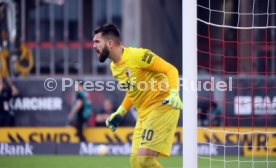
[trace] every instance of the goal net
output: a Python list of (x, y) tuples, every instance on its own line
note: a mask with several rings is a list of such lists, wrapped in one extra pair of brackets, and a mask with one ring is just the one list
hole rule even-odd
[(198, 167), (207, 168), (276, 168), (276, 75), (276, 0), (197, 0), (197, 40), (198, 68), (198, 103)]

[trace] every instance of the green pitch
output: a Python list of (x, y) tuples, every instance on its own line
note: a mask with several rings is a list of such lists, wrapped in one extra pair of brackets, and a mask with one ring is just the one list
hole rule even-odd
[[(0, 156), (0, 168), (129, 168), (129, 157), (125, 156), (64, 156), (47, 156)], [(168, 159), (159, 158), (159, 161), (163, 164), (164, 168), (182, 168), (182, 157), (172, 157)], [(240, 163), (240, 168), (252, 168), (252, 167), (258, 168), (267, 167), (267, 164), (263, 162), (255, 162), (253, 166), (251, 161), (252, 157), (243, 157), (239, 159), (242, 161), (249, 161)], [(211, 164), (213, 168), (224, 168), (224, 162), (215, 160), (223, 160), (223, 157), (212, 157), (213, 160)], [(238, 167), (237, 162), (230, 160), (235, 160), (239, 158), (235, 157), (227, 157), (226, 159), (225, 168), (231, 168)], [(205, 159), (199, 158), (198, 161), (198, 168), (210, 168), (210, 163), (209, 159)], [(268, 168), (276, 168), (276, 158), (274, 157), (269, 158), (269, 160), (275, 162), (269, 162)], [(257, 161), (264, 161), (267, 159), (260, 157), (254, 159)]]

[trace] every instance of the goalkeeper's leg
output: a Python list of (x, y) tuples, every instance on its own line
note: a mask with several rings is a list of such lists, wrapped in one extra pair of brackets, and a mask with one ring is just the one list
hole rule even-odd
[(140, 142), (138, 152), (138, 161), (141, 168), (162, 168), (161, 164), (156, 160), (157, 156), (169, 157), (171, 149), (178, 120), (180, 114), (180, 110), (173, 109), (169, 106), (159, 106), (150, 112), (149, 115), (142, 125), (142, 135), (140, 138)]
[(141, 168), (138, 161), (138, 151), (140, 143), (141, 143), (142, 129), (141, 121), (140, 121), (138, 117), (138, 120), (137, 120), (133, 135), (132, 140), (132, 151), (130, 157), (130, 162), (131, 168)]
[(148, 149), (139, 149), (138, 152), (138, 161), (140, 168), (163, 168), (163, 166), (158, 162), (156, 158), (158, 154), (158, 152)]
[(136, 154), (132, 153), (130, 157), (130, 162), (131, 168), (141, 168), (138, 162), (138, 157), (136, 152)]
[(148, 156), (139, 156), (138, 159), (139, 157), (138, 161), (139, 159), (139, 164), (141, 168), (163, 168), (161, 164), (156, 160), (156, 157)]
[(137, 154), (131, 154), (130, 159), (131, 168), (163, 168), (160, 163), (157, 162), (159, 161), (157, 161), (155, 156), (137, 156)]

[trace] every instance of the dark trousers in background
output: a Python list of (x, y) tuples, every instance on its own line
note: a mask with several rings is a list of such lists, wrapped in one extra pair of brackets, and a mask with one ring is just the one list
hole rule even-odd
[(83, 134), (83, 128), (87, 121), (87, 119), (83, 118), (82, 113), (78, 113), (78, 117), (76, 122), (75, 125), (75, 126), (77, 130), (77, 135), (79, 138), (80, 142), (86, 142), (86, 139), (84, 135)]
[(13, 127), (14, 125), (14, 116), (11, 115), (7, 113), (0, 113), (0, 127)]

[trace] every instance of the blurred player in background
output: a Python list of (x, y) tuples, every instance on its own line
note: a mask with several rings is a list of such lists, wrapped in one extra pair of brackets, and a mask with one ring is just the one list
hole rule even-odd
[(10, 106), (10, 101), (13, 97), (18, 95), (19, 92), (18, 91), (16, 87), (9, 78), (4, 78), (0, 77), (0, 126), (3, 127), (9, 127), (14, 126), (14, 113), (11, 107)]
[(156, 159), (157, 156), (169, 157), (177, 124), (182, 107), (182, 103), (179, 96), (178, 75), (178, 70), (172, 65), (165, 61), (148, 49), (136, 48), (129, 48), (122, 46), (119, 30), (114, 24), (107, 24), (94, 30), (93, 46), (100, 62), (104, 62), (108, 58), (112, 60), (110, 67), (113, 75), (118, 81), (122, 89), (126, 89), (126, 94), (122, 103), (115, 113), (111, 114), (109, 118), (105, 121), (108, 127), (115, 131), (117, 127), (129, 109), (134, 105), (137, 110), (138, 116), (133, 136), (132, 145), (132, 150), (130, 162), (132, 168), (162, 168), (161, 164)]
[(83, 81), (79, 81), (78, 86), (78, 90), (76, 94), (76, 100), (71, 111), (69, 113), (67, 119), (68, 123), (71, 125), (75, 126), (77, 131), (77, 136), (78, 136), (80, 141), (82, 142), (86, 142), (86, 140), (83, 134), (83, 128), (86, 123), (90, 117), (91, 115), (92, 106), (91, 103), (89, 95), (83, 88)]

